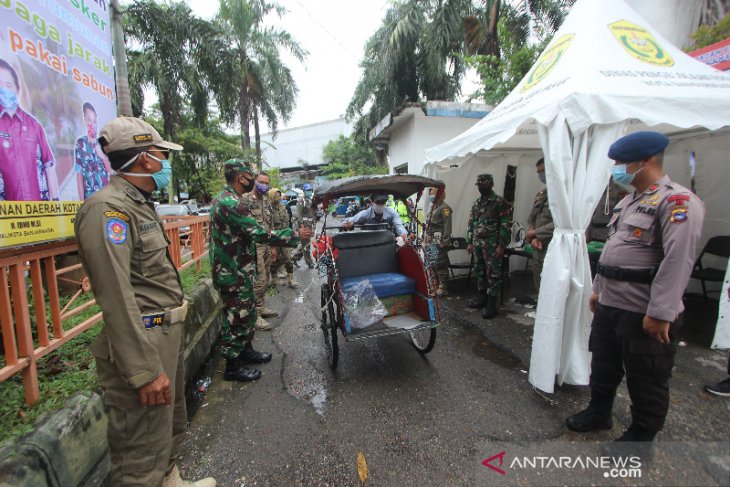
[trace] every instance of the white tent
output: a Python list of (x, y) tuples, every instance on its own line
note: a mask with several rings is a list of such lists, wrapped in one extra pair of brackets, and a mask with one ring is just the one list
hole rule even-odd
[(623, 1), (579, 0), (533, 68), (507, 98), (478, 124), (457, 137), (426, 152), (427, 171), (433, 171), (433, 164), (448, 167), (487, 150), (542, 148), (546, 161), (547, 184), (556, 230), (546, 256), (543, 272), (551, 277), (542, 281), (534, 334), (529, 381), (540, 389), (552, 393), (556, 376), (559, 383), (587, 384), (589, 376), (589, 353), (587, 349), (590, 315), (587, 305), (591, 283), (584, 233), (608, 179), (612, 162), (606, 156), (610, 144), (627, 132), (647, 127), (670, 133), (693, 127), (718, 129), (730, 123), (730, 77), (691, 58), (665, 40), (640, 16)]

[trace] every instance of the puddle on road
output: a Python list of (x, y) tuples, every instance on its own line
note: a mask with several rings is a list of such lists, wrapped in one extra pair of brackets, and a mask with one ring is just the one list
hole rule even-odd
[(300, 304), (304, 302), (304, 296), (303, 294), (299, 294), (294, 298), (294, 302), (296, 303), (300, 303)]
[(318, 386), (317, 390), (314, 395), (310, 399), (310, 401), (314, 407), (316, 412), (321, 416), (324, 417), (325, 415), (326, 395), (326, 391), (324, 387)]
[(523, 368), (521, 360), (512, 353), (498, 347), (486, 338), (481, 330), (471, 327), (459, 329), (459, 335), (454, 338), (454, 341), (461, 347), (469, 350), (476, 355), (501, 367), (508, 369), (518, 370)]

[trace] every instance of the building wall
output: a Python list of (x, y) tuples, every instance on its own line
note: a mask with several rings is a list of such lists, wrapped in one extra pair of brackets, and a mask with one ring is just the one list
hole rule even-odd
[(262, 134), (262, 153), (268, 166), (272, 168), (287, 168), (300, 167), (299, 160), (305, 161), (306, 165), (323, 165), (322, 154), (323, 146), (340, 135), (349, 136), (352, 132), (352, 127), (343, 118), (304, 126), (280, 130), (273, 141), (270, 133)]
[(444, 142), (460, 134), (478, 122), (477, 118), (450, 117), (436, 116), (427, 116), (419, 110), (415, 114), (399, 127), (393, 130), (390, 136), (389, 147), (389, 164), (390, 172), (395, 173), (394, 168), (408, 162), (408, 174), (420, 174), (424, 164), (426, 149)]

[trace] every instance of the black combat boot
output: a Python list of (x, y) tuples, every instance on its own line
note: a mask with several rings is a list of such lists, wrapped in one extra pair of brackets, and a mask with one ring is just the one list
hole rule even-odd
[(604, 412), (594, 407), (590, 406), (582, 411), (567, 418), (566, 421), (566, 426), (571, 430), (577, 432), (587, 432), (607, 429), (611, 429), (613, 425), (610, 410), (608, 412)]
[(496, 317), (498, 313), (497, 302), (497, 297), (490, 295), (483, 313), (482, 314), (483, 319), (490, 319)]
[(261, 374), (260, 370), (254, 368), (246, 367), (243, 363), (236, 359), (227, 362), (224, 374), (224, 380), (229, 381), (236, 381), (245, 382), (254, 381), (260, 378)]
[(603, 456), (618, 457), (638, 457), (644, 462), (651, 462), (653, 459), (653, 440), (657, 433), (656, 431), (650, 431), (633, 424), (619, 438), (601, 448)]
[(482, 308), (486, 306), (488, 301), (486, 297), (482, 296), (480, 296), (480, 297), (474, 300), (470, 301), (467, 305), (468, 308), (473, 309), (477, 309)]
[(260, 364), (270, 362), (272, 357), (271, 353), (265, 352), (261, 352), (254, 350), (250, 342), (248, 342), (245, 347), (243, 351), (239, 353), (238, 357), (235, 359), (238, 363), (243, 364)]

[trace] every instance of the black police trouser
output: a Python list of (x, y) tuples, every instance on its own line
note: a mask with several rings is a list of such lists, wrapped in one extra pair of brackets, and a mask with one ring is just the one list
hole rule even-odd
[(617, 388), (625, 373), (631, 401), (632, 425), (650, 432), (656, 432), (662, 429), (669, 406), (669, 385), (676, 349), (676, 333), (681, 323), (680, 319), (670, 325), (670, 344), (662, 344), (643, 331), (643, 314), (597, 304), (590, 335), (589, 348), (592, 353), (590, 385), (591, 389), (591, 409), (610, 415)]

